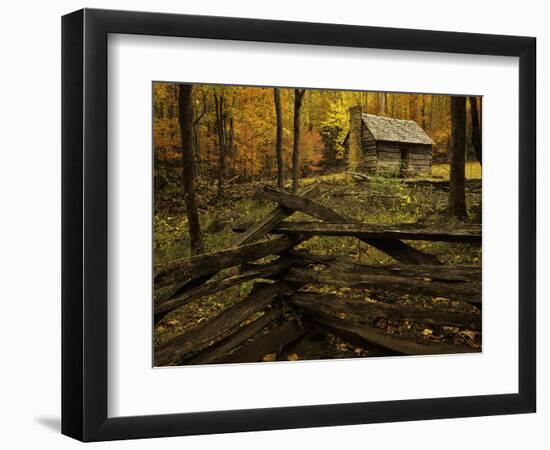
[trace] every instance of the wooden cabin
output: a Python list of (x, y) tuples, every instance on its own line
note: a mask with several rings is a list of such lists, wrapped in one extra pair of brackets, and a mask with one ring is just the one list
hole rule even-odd
[(361, 106), (350, 107), (350, 130), (344, 141), (345, 155), (346, 164), (350, 169), (367, 173), (399, 177), (429, 176), (431, 171), (434, 142), (414, 120), (404, 120), (362, 113)]

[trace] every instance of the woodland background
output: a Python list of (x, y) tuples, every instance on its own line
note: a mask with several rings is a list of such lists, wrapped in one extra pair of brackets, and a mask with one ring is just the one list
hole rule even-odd
[[(220, 182), (220, 170), (224, 171), (220, 186), (223, 191), (223, 180), (237, 178), (246, 180), (272, 177), (277, 171), (276, 151), (276, 118), (273, 88), (205, 85), (195, 85), (192, 92), (194, 111), (192, 131), (194, 144), (196, 175), (201, 179)], [(450, 97), (443, 95), (365, 92), (307, 89), (301, 102), (300, 173), (305, 175), (337, 167), (343, 159), (343, 141), (349, 129), (349, 107), (361, 104), (363, 112), (402, 119), (415, 120), (435, 142), (434, 155), (436, 162), (447, 162), (451, 135)], [(177, 185), (182, 168), (180, 128), (178, 122), (178, 84), (157, 82), (153, 84), (154, 116), (155, 192), (160, 193)], [(286, 180), (292, 168), (292, 155), (294, 132), (294, 89), (279, 89), (282, 120), (282, 155)], [(472, 138), (471, 103), (466, 103), (466, 138), (468, 159), (476, 159)], [(477, 98), (478, 116), (481, 117), (481, 98)], [(223, 170), (219, 167), (222, 153), (225, 158)]]
[[(430, 223), (436, 227), (467, 222), (478, 225), (481, 220), (481, 182), (475, 190), (466, 189), (465, 177), (481, 179), (481, 127), (482, 99), (478, 97), (279, 88), (181, 84), (155, 82), (153, 86), (154, 198), (154, 240), (155, 278), (166, 264), (175, 264), (190, 256), (219, 251), (233, 246), (240, 225), (254, 223), (266, 216), (273, 207), (270, 201), (259, 201), (255, 194), (265, 185), (276, 186), (278, 190), (297, 192), (300, 187), (321, 183), (321, 203), (353, 221), (371, 224), (393, 224)], [(343, 144), (349, 130), (349, 108), (361, 104), (362, 112), (416, 121), (434, 141), (434, 162), (428, 184), (404, 183), (398, 178), (379, 175), (368, 178), (368, 183), (358, 183), (363, 175), (348, 171)], [(250, 295), (255, 281), (247, 281), (233, 287), (205, 294), (200, 300), (188, 302), (155, 320), (155, 355), (163, 354), (158, 365), (163, 365), (171, 348), (190, 331), (208, 323)], [(387, 334), (423, 339), (480, 351), (482, 331), (406, 321), (375, 320), (369, 325)], [(312, 292), (364, 299), (375, 302), (453, 309), (476, 315), (480, 314), (478, 307), (443, 296), (396, 295), (389, 286), (375, 294), (367, 289), (335, 288), (326, 285), (308, 286)], [(386, 355), (376, 349), (353, 345), (328, 333), (320, 333), (293, 352), (266, 353), (263, 360), (294, 359), (319, 359)], [(356, 262), (377, 265), (395, 263), (388, 255), (352, 237), (315, 236), (297, 248), (320, 255), (342, 254)], [(413, 246), (435, 257), (438, 263), (481, 267), (480, 245), (418, 240)], [(155, 308), (184, 294), (184, 288), (160, 286), (155, 290)], [(221, 271), (220, 279), (239, 274), (233, 268)], [(444, 181), (446, 189), (437, 188), (430, 180)], [(307, 220), (307, 215), (297, 213), (290, 220)], [(292, 320), (300, 311), (287, 311), (286, 318)]]

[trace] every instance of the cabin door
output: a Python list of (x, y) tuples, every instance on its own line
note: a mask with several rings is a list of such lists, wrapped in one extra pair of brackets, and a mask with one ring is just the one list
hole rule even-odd
[(409, 151), (410, 150), (401, 148), (400, 151), (400, 176), (403, 177), (407, 177), (408, 175), (409, 163)]

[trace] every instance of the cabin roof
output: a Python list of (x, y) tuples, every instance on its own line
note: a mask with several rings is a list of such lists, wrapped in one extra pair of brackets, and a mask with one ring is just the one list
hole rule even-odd
[(433, 145), (435, 143), (418, 124), (412, 120), (404, 120), (362, 113), (362, 119), (364, 124), (372, 134), (376, 141), (384, 141), (417, 144)]

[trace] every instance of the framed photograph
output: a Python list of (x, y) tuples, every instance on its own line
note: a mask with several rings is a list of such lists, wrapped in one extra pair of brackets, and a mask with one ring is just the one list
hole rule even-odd
[(536, 331), (535, 234), (536, 38), (231, 18), (83, 9), (63, 17), (62, 26), (62, 244), (62, 433), (83, 441), (94, 441), (536, 412)]

